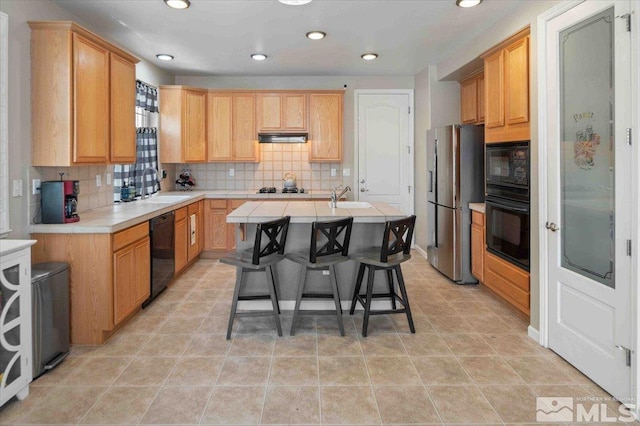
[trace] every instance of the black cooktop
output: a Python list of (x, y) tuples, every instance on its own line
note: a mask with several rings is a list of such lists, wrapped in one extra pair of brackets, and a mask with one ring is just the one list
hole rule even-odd
[(263, 187), (258, 190), (258, 193), (276, 193), (277, 191), (278, 190), (274, 187)]
[[(303, 188), (298, 189), (297, 187), (295, 188), (283, 188), (280, 192), (285, 194), (292, 193), (305, 193), (305, 189)], [(274, 187), (263, 187), (258, 190), (257, 193), (276, 193), (279, 191)]]

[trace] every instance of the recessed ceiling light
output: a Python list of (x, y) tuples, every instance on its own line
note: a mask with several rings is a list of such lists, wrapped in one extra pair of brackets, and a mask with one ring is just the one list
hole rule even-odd
[(320, 40), (326, 37), (326, 33), (321, 31), (313, 31), (306, 33), (306, 37), (312, 40)]
[(286, 5), (290, 5), (295, 6), (307, 4), (311, 2), (313, 0), (280, 0), (278, 1)]
[(159, 60), (166, 61), (170, 61), (174, 59), (174, 56), (167, 54), (157, 54), (156, 56)]
[(366, 53), (362, 55), (361, 54), (361, 58), (367, 61), (370, 61), (375, 59), (379, 56), (378, 55), (377, 53)]
[(251, 55), (251, 58), (257, 61), (262, 61), (266, 59), (268, 55), (257, 53)]
[(190, 0), (164, 0), (167, 6), (168, 6), (175, 9), (185, 9), (189, 8), (190, 4)]
[(456, 5), (463, 8), (468, 8), (476, 6), (480, 4), (483, 0), (456, 0)]

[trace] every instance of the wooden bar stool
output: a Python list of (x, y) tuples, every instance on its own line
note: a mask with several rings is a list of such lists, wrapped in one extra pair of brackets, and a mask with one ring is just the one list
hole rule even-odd
[[(352, 316), (356, 306), (356, 302), (360, 302), (364, 309), (362, 336), (366, 338), (369, 316), (374, 315), (406, 313), (411, 333), (415, 333), (408, 297), (400, 265), (411, 258), (410, 252), (411, 242), (417, 216), (413, 215), (404, 219), (386, 222), (382, 245), (381, 247), (372, 248), (349, 256), (350, 259), (360, 264), (351, 304), (350, 312)], [(375, 274), (379, 269), (385, 271), (389, 293), (373, 293)], [(371, 303), (373, 298), (391, 298), (391, 309), (371, 311)], [(366, 292), (365, 296), (359, 295), (366, 268), (368, 268), (368, 272)], [(396, 293), (393, 278), (393, 271), (395, 271), (398, 285), (401, 296)], [(397, 309), (396, 301), (401, 304), (403, 308)]]
[[(253, 249), (249, 249), (220, 259), (220, 262), (238, 267), (236, 280), (226, 339), (230, 339), (235, 316), (249, 316), (272, 315), (275, 319), (278, 335), (283, 336), (279, 316), (280, 312), (277, 295), (277, 278), (273, 267), (285, 258), (284, 253), (290, 217), (287, 216), (276, 220), (257, 224), (255, 241)], [(246, 281), (246, 272), (266, 272), (268, 294), (241, 295), (241, 290)], [(237, 312), (237, 305), (239, 300), (263, 300), (270, 299), (272, 303), (273, 309), (269, 311), (259, 311)], [(263, 242), (263, 235), (266, 237)]]
[[(325, 222), (312, 222), (310, 249), (308, 255), (301, 253), (287, 253), (286, 258), (301, 265), (301, 271), (291, 328), (290, 335), (295, 335), (296, 322), (299, 314), (336, 314), (341, 335), (345, 335), (342, 317), (342, 311), (336, 277), (335, 265), (349, 260), (348, 253), (353, 217), (340, 220)], [(309, 270), (314, 271), (329, 271), (329, 280), (332, 293), (305, 293), (306, 274)], [(330, 310), (325, 311), (317, 310), (300, 310), (302, 298), (311, 299), (320, 299), (333, 298), (335, 305), (335, 312)]]

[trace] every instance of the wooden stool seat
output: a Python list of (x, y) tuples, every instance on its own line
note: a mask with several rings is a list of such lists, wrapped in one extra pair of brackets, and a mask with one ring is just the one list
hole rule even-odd
[[(274, 266), (285, 258), (284, 253), (290, 217), (287, 216), (273, 221), (260, 223), (257, 225), (255, 242), (253, 249), (242, 251), (220, 259), (220, 262), (237, 267), (236, 280), (226, 339), (230, 340), (234, 321), (236, 316), (248, 316), (273, 315), (278, 335), (282, 336), (281, 324), (279, 316), (280, 311), (277, 293), (278, 280)], [(242, 295), (242, 288), (246, 282), (246, 274), (252, 272), (262, 272), (266, 272), (268, 294), (260, 294)], [(260, 311), (237, 312), (237, 305), (239, 300), (263, 300), (270, 299), (272, 303), (272, 310)], [(263, 240), (263, 235), (268, 237)]]
[[(370, 315), (396, 314), (401, 313), (406, 314), (411, 333), (416, 333), (412, 317), (406, 288), (400, 265), (411, 258), (410, 251), (411, 243), (416, 217), (414, 215), (404, 219), (386, 222), (382, 245), (360, 251), (349, 256), (350, 260), (360, 263), (354, 289), (350, 311), (352, 316), (358, 301), (364, 308), (364, 314), (362, 336), (367, 337), (368, 320)], [(375, 278), (375, 272), (381, 270), (385, 271), (388, 288), (388, 292), (380, 293), (373, 293), (373, 286)], [(389, 298), (391, 302), (391, 309), (377, 310), (371, 310), (371, 303), (373, 298)], [(368, 268), (366, 292), (364, 296), (359, 294), (367, 267)], [(393, 272), (395, 272), (397, 284), (401, 295), (396, 294)], [(397, 303), (401, 304), (403, 308), (397, 308)]]
[[(353, 217), (340, 220), (325, 222), (312, 222), (310, 250), (306, 252), (297, 252), (286, 254), (287, 259), (301, 265), (301, 270), (290, 335), (295, 335), (295, 328), (299, 314), (336, 314), (341, 335), (345, 335), (342, 317), (342, 311), (335, 270), (335, 265), (349, 260), (348, 255), (350, 237), (353, 221)], [(316, 292), (312, 293), (305, 293), (306, 275), (310, 271), (328, 271), (331, 293)], [(307, 299), (322, 299), (333, 298), (336, 311), (300, 310), (302, 298)]]

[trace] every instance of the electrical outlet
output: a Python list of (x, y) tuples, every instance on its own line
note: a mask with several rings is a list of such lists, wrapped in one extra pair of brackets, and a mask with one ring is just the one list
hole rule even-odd
[(333, 168), (331, 170), (331, 176), (334, 177), (337, 175), (337, 169)]
[(110, 173), (106, 173), (106, 183), (107, 185), (111, 185), (112, 183), (112, 174)]
[(234, 168), (230, 168), (229, 171), (229, 175), (230, 177), (234, 177), (235, 175), (235, 170)]
[(343, 171), (343, 176), (345, 177), (349, 177), (350, 175), (350, 169), (348, 168), (344, 168)]
[(102, 179), (101, 175), (96, 175), (96, 187), (101, 187), (102, 183)]
[(322, 271), (322, 275), (330, 275), (330, 271), (324, 270)]
[(23, 186), (23, 181), (19, 179), (17, 180), (13, 180), (13, 197), (22, 197), (23, 193), (22, 184)]
[(32, 193), (33, 195), (37, 195), (41, 193), (40, 191), (41, 181), (40, 179), (32, 179)]

